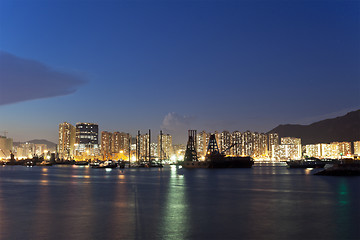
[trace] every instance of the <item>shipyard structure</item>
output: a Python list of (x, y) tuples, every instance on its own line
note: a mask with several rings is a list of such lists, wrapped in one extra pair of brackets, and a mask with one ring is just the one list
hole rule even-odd
[(227, 148), (222, 151), (219, 150), (216, 138), (214, 133), (210, 135), (205, 157), (201, 160), (198, 159), (196, 149), (196, 141), (197, 137), (196, 130), (188, 130), (188, 141), (186, 149), (182, 166), (185, 168), (250, 168), (254, 163), (253, 159), (249, 156), (226, 156), (225, 152), (239, 144), (240, 143), (235, 143), (231, 145)]

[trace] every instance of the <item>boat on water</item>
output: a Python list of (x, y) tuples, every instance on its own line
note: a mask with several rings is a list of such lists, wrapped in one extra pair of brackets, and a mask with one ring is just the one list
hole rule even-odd
[(52, 166), (53, 164), (49, 161), (44, 160), (44, 161), (41, 162), (36, 164), (38, 166)]
[(81, 166), (85, 166), (89, 164), (88, 161), (77, 161), (73, 164), (76, 165)]
[(304, 159), (306, 160), (289, 160), (286, 162), (289, 168), (324, 168), (324, 167), (326, 164), (327, 163), (320, 160), (308, 160)]
[(197, 159), (197, 155), (195, 146), (194, 139), (196, 139), (196, 130), (189, 130), (189, 138), (183, 164), (181, 165), (185, 168), (251, 168), (254, 163), (253, 159), (249, 156), (227, 156), (223, 153), (237, 144), (232, 145), (228, 148), (221, 152), (219, 150), (217, 144), (216, 139), (214, 134), (210, 135), (209, 144), (208, 143), (207, 153), (204, 161), (200, 161)]
[(149, 167), (153, 167), (157, 168), (155, 167), (162, 168), (163, 166), (164, 165), (160, 162), (156, 161), (151, 161)]
[(100, 162), (95, 162), (91, 164), (91, 167), (94, 168), (115, 168), (117, 167), (117, 163), (116, 162), (111, 160), (106, 160), (108, 161)]
[(137, 164), (133, 165), (132, 166), (132, 167), (145, 168), (162, 168), (163, 166), (163, 164), (161, 162), (153, 160), (149, 161), (151, 162), (146, 161), (142, 161)]
[(28, 159), (28, 161), (27, 159), (24, 165), (30, 167), (37, 165), (36, 164), (36, 162), (31, 160), (32, 159)]
[(209, 156), (204, 160), (206, 161), (184, 161), (182, 165), (185, 168), (250, 168), (253, 166), (254, 162), (251, 157), (247, 156), (243, 157), (228, 157), (224, 155), (220, 155), (218, 156)]

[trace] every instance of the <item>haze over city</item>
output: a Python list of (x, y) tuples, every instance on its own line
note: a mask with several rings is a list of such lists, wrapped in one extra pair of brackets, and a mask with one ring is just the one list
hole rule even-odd
[(359, 15), (360, 4), (356, 1), (143, 1), (12, 1), (2, 0), (0, 8), (0, 131), (5, 131), (16, 141), (24, 141), (37, 138), (47, 139), (54, 142), (58, 142), (58, 123), (94, 122), (99, 124), (100, 131), (124, 131), (135, 135), (137, 130), (163, 130), (174, 135), (174, 142), (185, 143), (188, 128), (210, 131), (234, 130), (267, 132), (279, 124), (290, 123), (306, 124), (326, 118), (338, 116), (359, 108), (360, 48)]

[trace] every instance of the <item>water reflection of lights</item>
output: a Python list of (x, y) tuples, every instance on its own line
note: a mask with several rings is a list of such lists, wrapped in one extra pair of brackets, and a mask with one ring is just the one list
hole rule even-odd
[(48, 168), (43, 167), (42, 170), (43, 172), (47, 172), (48, 170)]
[(308, 175), (310, 175), (312, 170), (314, 169), (312, 168), (306, 168), (305, 170), (305, 174)]
[(182, 166), (171, 165), (170, 168), (171, 168), (171, 172), (170, 173), (172, 178), (182, 178), (184, 177), (182, 171), (179, 172), (180, 169), (182, 169)]
[(90, 177), (90, 175), (71, 175), (72, 178), (84, 178), (89, 179)]
[(125, 175), (118, 175), (118, 178), (121, 179), (125, 179)]
[(339, 200), (339, 204), (340, 206), (344, 206), (349, 204), (349, 193), (347, 183), (346, 181), (342, 180), (340, 183), (338, 191)]
[[(335, 219), (336, 219), (338, 225), (341, 226), (351, 226), (352, 216), (351, 218), (351, 213), (352, 209), (350, 205), (351, 200), (350, 195), (350, 191), (347, 180), (342, 178), (338, 184), (337, 195), (338, 201), (336, 209), (337, 214)], [(350, 239), (349, 235), (349, 231), (350, 230), (345, 227), (340, 229), (339, 236), (342, 236), (347, 239)]]
[(40, 185), (48, 185), (49, 181), (45, 179), (41, 179), (43, 180), (40, 180)]
[(188, 209), (185, 189), (184, 184), (184, 176), (178, 174), (178, 170), (177, 166), (172, 165), (171, 170), (167, 194), (165, 204), (164, 222), (164, 226), (166, 226), (164, 230), (165, 231), (164, 235), (166, 236), (173, 235), (177, 239), (183, 239), (185, 232), (189, 229), (188, 222)]
[(112, 171), (112, 169), (110, 168), (105, 168), (105, 171), (108, 172)]

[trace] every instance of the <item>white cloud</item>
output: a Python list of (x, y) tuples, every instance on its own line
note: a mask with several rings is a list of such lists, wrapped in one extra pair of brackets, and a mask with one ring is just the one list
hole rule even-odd
[(176, 143), (180, 143), (185, 144), (187, 140), (187, 133), (195, 119), (194, 117), (180, 115), (174, 112), (169, 112), (164, 118), (162, 123), (161, 128), (165, 133), (168, 133), (173, 136), (173, 142)]

